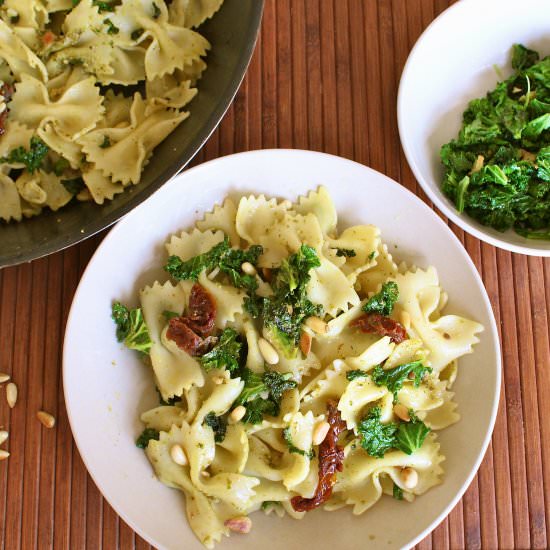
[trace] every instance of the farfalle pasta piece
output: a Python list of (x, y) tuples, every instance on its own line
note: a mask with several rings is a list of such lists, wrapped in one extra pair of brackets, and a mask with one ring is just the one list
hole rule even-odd
[(350, 306), (355, 306), (360, 303), (360, 299), (352, 284), (348, 279), (345, 274), (332, 263), (322, 256), (320, 259), (321, 265), (310, 272), (311, 277), (307, 287), (308, 297), (314, 303), (322, 305), (324, 312), (335, 318), (339, 312), (344, 312), (348, 310)]
[[(102, 128), (91, 131), (81, 137), (79, 141), (88, 161), (92, 163), (108, 177), (125, 185), (138, 183), (144, 165), (148, 159), (153, 149), (161, 142), (187, 117), (189, 113), (180, 113), (160, 106), (153, 112), (147, 112), (148, 104), (142, 98), (140, 94), (136, 92), (131, 110), (131, 122), (129, 126), (118, 128)], [(107, 138), (110, 144), (108, 147), (101, 147)]]
[[(249, 442), (246, 431), (242, 423), (237, 424), (231, 424), (227, 426), (225, 435), (223, 441), (217, 443), (215, 455), (210, 467), (211, 472), (215, 474), (223, 472), (236, 473), (241, 474), (244, 470), (249, 454)], [(249, 503), (249, 507), (253, 505)]]
[(44, 82), (48, 81), (48, 73), (46, 68), (43, 63), (39, 58), (11, 28), (0, 18), (0, 56), (6, 63), (17, 80), (19, 80), (25, 75), (37, 78)]
[(381, 242), (380, 235), (380, 229), (372, 225), (360, 225), (345, 229), (337, 238), (328, 240), (328, 243), (331, 248), (343, 251), (343, 256), (345, 260), (340, 269), (345, 273), (352, 284), (356, 281), (358, 275), (362, 272), (376, 265), (375, 254)]
[(306, 196), (300, 196), (293, 207), (296, 212), (304, 215), (309, 213), (314, 214), (317, 218), (323, 234), (332, 237), (336, 229), (337, 221), (337, 212), (327, 189), (323, 186), (319, 186), (318, 190), (310, 191)]
[(240, 238), (236, 229), (236, 222), (237, 208), (232, 199), (226, 198), (222, 205), (215, 205), (212, 211), (205, 213), (203, 219), (196, 222), (196, 226), (200, 231), (213, 230), (220, 230), (228, 236), (232, 246), (240, 246)]
[(398, 285), (400, 294), (398, 304), (409, 313), (411, 320), (411, 333), (421, 338), (430, 353), (429, 358), (431, 367), (437, 372), (453, 360), (463, 355), (473, 351), (472, 346), (479, 341), (476, 335), (484, 329), (480, 324), (456, 315), (439, 316), (438, 308), (440, 291), (438, 275), (435, 269), (431, 267), (424, 271), (419, 269), (414, 272), (399, 274), (395, 277), (395, 281)]
[(21, 81), (16, 86), (10, 105), (10, 115), (15, 120), (31, 128), (37, 128), (50, 121), (58, 133), (72, 140), (77, 139), (95, 126), (103, 114), (102, 97), (93, 77), (89, 77), (69, 87), (57, 101), (51, 101), (46, 87), (42, 82), (31, 76), (21, 75)]
[(320, 251), (323, 240), (323, 236), (316, 217), (312, 214), (302, 215), (289, 212), (290, 203), (283, 202), (279, 203), (274, 199), (266, 200), (264, 195), (241, 198), (237, 209), (236, 220), (236, 229), (239, 236), (250, 244), (259, 244), (263, 246), (264, 252), (257, 263), (261, 267), (270, 267), (277, 266), (292, 253), (296, 252), (304, 243)]
[(147, 455), (154, 468), (157, 477), (166, 485), (183, 491), (186, 498), (186, 512), (189, 523), (198, 539), (208, 548), (212, 548), (216, 542), (220, 542), (222, 535), (227, 535), (229, 532), (216, 512), (212, 501), (199, 490), (194, 487), (190, 479), (190, 467), (177, 464), (171, 458), (170, 451), (173, 445), (184, 446), (189, 428), (187, 424), (180, 427), (175, 426), (168, 432), (161, 432), (159, 441), (151, 440), (146, 449)]
[(350, 381), (338, 403), (338, 409), (349, 430), (354, 429), (362, 418), (362, 411), (367, 404), (373, 403), (382, 398), (389, 391), (385, 387), (376, 385), (370, 377)]
[(103, 204), (107, 198), (107, 200), (112, 200), (116, 194), (122, 193), (124, 190), (124, 186), (118, 182), (114, 182), (100, 171), (95, 169), (83, 171), (82, 176), (83, 180), (93, 199), (98, 204)]
[(167, 9), (163, 0), (129, 0), (123, 0), (122, 4), (116, 7), (115, 12), (107, 17), (118, 30), (117, 36), (121, 44), (126, 45), (138, 44), (145, 48), (145, 71), (147, 80), (151, 80), (183, 68), (194, 60), (205, 55), (210, 46), (207, 40), (198, 33), (189, 29), (169, 23)]
[(188, 389), (195, 385), (201, 387), (204, 383), (204, 377), (201, 367), (195, 359), (181, 349), (173, 342), (163, 338), (167, 322), (163, 314), (164, 311), (183, 312), (187, 302), (187, 296), (181, 284), (174, 286), (168, 281), (163, 285), (156, 283), (150, 287), (145, 287), (139, 294), (145, 320), (147, 324), (152, 342), (150, 353), (151, 362), (159, 390), (164, 400), (181, 395), (184, 389)]
[[(34, 132), (33, 130), (13, 120), (8, 120), (5, 129), (5, 133), (0, 138), (0, 158), (6, 158), (11, 151), (19, 147), (28, 148)], [(0, 166), (6, 166), (6, 164), (11, 167), (22, 168), (25, 166), (19, 163), (4, 163)]]
[(224, 240), (224, 235), (222, 231), (215, 231), (209, 230), (201, 231), (195, 228), (190, 232), (182, 232), (179, 236), (173, 235), (166, 245), (166, 249), (169, 255), (174, 255), (186, 261), (193, 257), (207, 252), (213, 247)]
[(170, 20), (173, 24), (190, 28), (196, 27), (200, 25), (207, 19), (211, 18), (220, 8), (224, 0), (175, 0), (169, 5)]
[(7, 175), (0, 172), (0, 219), (1, 219), (7, 222), (13, 219), (18, 221), (22, 219), (22, 211), (20, 197), (15, 182)]

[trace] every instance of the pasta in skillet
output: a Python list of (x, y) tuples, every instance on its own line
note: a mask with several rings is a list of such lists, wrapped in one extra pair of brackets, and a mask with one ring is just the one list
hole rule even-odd
[(435, 267), (424, 269), (397, 264), (382, 241), (380, 229), (371, 225), (354, 226), (337, 233), (337, 214), (326, 189), (321, 187), (293, 203), (259, 196), (242, 197), (237, 205), (228, 198), (200, 220), (193, 229), (171, 237), (166, 246), (168, 281), (157, 281), (141, 290), (139, 308), (129, 309), (116, 301), (112, 313), (119, 340), (140, 353), (151, 366), (161, 403), (140, 416), (145, 428), (137, 442), (145, 451), (159, 480), (185, 494), (187, 519), (198, 539), (209, 549), (232, 531), (246, 533), (251, 529), (250, 513), (259, 510), (298, 518), (319, 505), (330, 511), (349, 505), (355, 515), (363, 513), (385, 495), (410, 502), (442, 481), (444, 457), (436, 433), (459, 420), (452, 389), (460, 356), (471, 353), (482, 325), (444, 311), (448, 296), (442, 291)]
[(217, 12), (224, 0), (31, 0), (23, 2), (5, 0), (0, 3), (0, 220), (15, 221), (39, 214), (45, 207), (55, 211), (74, 199), (102, 204), (140, 181), (141, 174), (153, 151), (190, 113), (185, 108), (197, 93), (196, 83), (207, 66), (203, 59), (210, 47), (209, 42), (194, 29)]

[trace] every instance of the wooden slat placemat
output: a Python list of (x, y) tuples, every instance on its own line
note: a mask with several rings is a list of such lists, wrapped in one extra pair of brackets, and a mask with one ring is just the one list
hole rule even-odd
[[(386, 174), (427, 200), (415, 181), (400, 148), (396, 117), (396, 93), (402, 67), (415, 40), (434, 17), (449, 5), (448, 0), (267, 0), (261, 36), (245, 81), (226, 117), (194, 163), (239, 151), (273, 147), (289, 147), (319, 150), (354, 159)], [(110, 509), (89, 477), (72, 440), (61, 390), (61, 350), (65, 321), (80, 276), (103, 234), (68, 250), (27, 265), (0, 271), (0, 372), (9, 372), (20, 387), (19, 403), (12, 411), (0, 395), (0, 425), (11, 432), (7, 446), (12, 456), (0, 464), (0, 546), (7, 550), (61, 548), (145, 549), (149, 547)], [(548, 326), (550, 306), (550, 260), (505, 253), (477, 240), (450, 224), (470, 254), (486, 285), (503, 339), (504, 380), (501, 404), (493, 439), (480, 470), (461, 502), (435, 531), (417, 546), (423, 550), (453, 548), (548, 548), (550, 541), (550, 503), (546, 507), (550, 486), (550, 356)], [(55, 430), (44, 430), (34, 416), (41, 407), (54, 413), (58, 421)]]

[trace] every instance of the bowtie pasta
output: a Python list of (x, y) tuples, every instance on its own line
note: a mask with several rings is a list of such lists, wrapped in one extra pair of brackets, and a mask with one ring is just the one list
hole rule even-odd
[(138, 352), (151, 367), (161, 404), (140, 415), (145, 427), (136, 444), (144, 449), (160, 482), (184, 492), (188, 522), (199, 540), (209, 549), (232, 531), (246, 533), (251, 529), (250, 513), (260, 510), (299, 519), (318, 505), (330, 511), (349, 505), (354, 514), (362, 514), (384, 495), (410, 502), (442, 481), (444, 457), (436, 433), (459, 420), (452, 387), (456, 377), (458, 357), (472, 352), (482, 325), (444, 311), (447, 299), (434, 266), (423, 269), (396, 263), (382, 239), (379, 227), (361, 224), (337, 233), (337, 213), (326, 189), (321, 187), (293, 203), (259, 196), (243, 196), (237, 204), (228, 198), (197, 222), (194, 229), (172, 236), (166, 244), (168, 281), (156, 281), (140, 291), (140, 308), (130, 309), (116, 301), (112, 312), (119, 340)]
[(15, 221), (39, 214), (46, 206), (54, 212), (74, 199), (102, 204), (140, 181), (141, 174), (153, 151), (190, 113), (184, 109), (197, 93), (196, 85), (207, 65), (203, 59), (210, 47), (209, 42), (193, 29), (217, 12), (224, 0), (1, 0), (0, 5), (0, 220)]

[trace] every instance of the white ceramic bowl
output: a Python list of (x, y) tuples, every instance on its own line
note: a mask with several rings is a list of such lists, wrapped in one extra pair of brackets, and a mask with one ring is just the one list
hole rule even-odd
[(444, 214), (467, 232), (491, 244), (514, 252), (542, 256), (550, 256), (550, 241), (531, 240), (520, 236), (512, 230), (502, 233), (481, 224), (466, 214), (457, 213), (454, 203), (443, 194), (440, 188), (444, 172), (439, 156), (441, 146), (457, 136), (462, 120), (462, 114), (470, 100), (484, 95), (495, 87), (499, 79), (494, 67), (499, 67), (505, 79), (511, 75), (510, 53), (513, 43), (521, 43), (540, 52), (542, 56), (550, 54), (550, 6), (547, 0), (466, 0), (461, 0), (441, 14), (422, 34), (410, 54), (401, 78), (398, 99), (398, 119), (401, 142), (407, 159), (416, 178), (429, 197)]
[(498, 404), (501, 370), (497, 331), (489, 300), (473, 263), (455, 236), (433, 211), (411, 193), (388, 178), (359, 164), (329, 155), (304, 151), (268, 150), (233, 155), (198, 166), (173, 179), (119, 222), (104, 240), (85, 271), (75, 296), (66, 329), (63, 372), (66, 404), (73, 433), (83, 459), (93, 479), (113, 508), (143, 537), (158, 548), (191, 550), (202, 548), (187, 525), (182, 494), (157, 482), (143, 451), (135, 447), (135, 439), (142, 429), (138, 414), (158, 403), (151, 372), (137, 356), (116, 342), (110, 310), (113, 299), (135, 305), (138, 289), (160, 277), (167, 279), (161, 268), (167, 257), (163, 245), (170, 234), (192, 226), (195, 220), (228, 194), (263, 193), (291, 199), (322, 184), (327, 186), (336, 204), (341, 228), (349, 224), (373, 223), (381, 227), (383, 239), (397, 257), (422, 267), (436, 265), (442, 284), (450, 297), (448, 310), (476, 319), (486, 327), (474, 354), (462, 358), (455, 392), (463, 420), (439, 434), (444, 456), (445, 482), (410, 504), (385, 497), (363, 516), (354, 517), (348, 509), (330, 513), (319, 510), (308, 514), (303, 521), (254, 514), (252, 534), (224, 539), (219, 548), (249, 550), (268, 544), (271, 550), (339, 547), (347, 550), (408, 547), (422, 538), (444, 518), (464, 492), (480, 464), (490, 438)]

